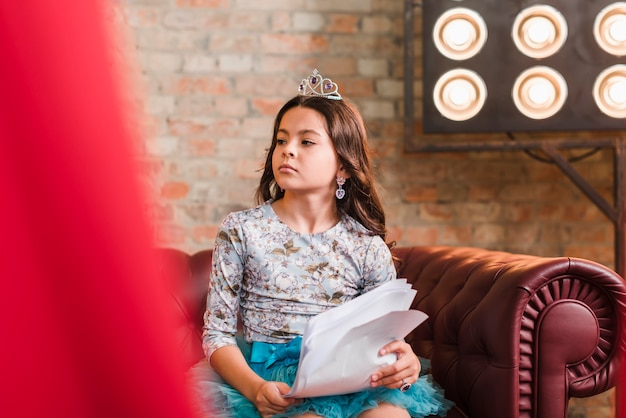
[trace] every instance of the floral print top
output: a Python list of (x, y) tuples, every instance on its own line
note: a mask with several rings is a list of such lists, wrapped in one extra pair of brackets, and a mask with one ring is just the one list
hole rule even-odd
[(278, 218), (267, 201), (258, 207), (229, 214), (221, 224), (215, 244), (209, 295), (204, 319), (203, 348), (207, 357), (218, 348), (236, 344), (235, 336), (238, 331), (238, 317), (242, 319), (243, 337), (247, 342), (258, 341), (273, 343), (284, 343), (303, 333), (306, 322), (313, 316), (352, 299), (397, 276), (389, 249), (380, 236), (372, 234), (352, 217), (344, 214), (337, 224), (325, 232), (309, 234), (295, 232)]

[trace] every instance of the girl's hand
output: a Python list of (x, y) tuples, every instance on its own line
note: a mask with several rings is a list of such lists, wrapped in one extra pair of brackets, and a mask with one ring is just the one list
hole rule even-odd
[(290, 390), (290, 388), (287, 384), (280, 382), (266, 381), (261, 383), (257, 389), (255, 398), (253, 402), (260, 414), (264, 418), (268, 418), (280, 413), (284, 413), (288, 407), (295, 403), (297, 400), (290, 398), (285, 398), (281, 395), (287, 394)]
[(382, 356), (391, 353), (396, 353), (398, 359), (393, 364), (381, 368), (371, 376), (371, 387), (377, 387), (383, 386), (394, 389), (398, 389), (405, 383), (414, 384), (418, 379), (421, 366), (417, 357), (409, 344), (401, 340), (396, 340), (384, 346), (378, 353)]

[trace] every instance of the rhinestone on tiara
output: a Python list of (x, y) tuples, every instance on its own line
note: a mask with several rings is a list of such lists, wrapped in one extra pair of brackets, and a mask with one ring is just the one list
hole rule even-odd
[(317, 69), (314, 69), (313, 73), (305, 79), (303, 79), (298, 88), (298, 95), (305, 96), (318, 96), (341, 101), (342, 97), (338, 91), (338, 85), (329, 78), (325, 78), (319, 73)]

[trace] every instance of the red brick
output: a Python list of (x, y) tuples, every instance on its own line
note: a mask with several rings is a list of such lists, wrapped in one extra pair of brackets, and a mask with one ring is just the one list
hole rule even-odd
[(527, 242), (531, 243), (537, 242), (540, 235), (539, 226), (535, 223), (530, 224), (528, 223), (524, 223), (520, 224), (508, 224), (506, 231), (506, 240), (510, 242), (515, 241)]
[(216, 144), (214, 139), (192, 138), (185, 141), (191, 155), (195, 157), (200, 156), (211, 156), (215, 155)]
[(574, 242), (580, 242), (586, 244), (608, 244), (612, 242), (613, 236), (612, 226), (608, 225), (603, 225), (591, 224), (587, 225), (583, 224), (577, 224), (576, 227), (572, 228), (572, 235), (571, 237)]
[(255, 149), (253, 146), (253, 140), (249, 138), (233, 138), (228, 141), (220, 141), (219, 152), (219, 157), (230, 160), (227, 162), (230, 173), (232, 172), (236, 164), (245, 162), (252, 157), (256, 157), (255, 153)]
[(348, 97), (369, 97), (373, 96), (374, 90), (374, 81), (371, 79), (351, 79), (344, 82), (338, 82), (339, 90), (344, 95)]
[(213, 215), (215, 211), (215, 205), (201, 201), (197, 199), (193, 199), (192, 203), (186, 202), (179, 204), (180, 212), (184, 213), (185, 217), (186, 217), (195, 224), (202, 224), (213, 221)]
[(504, 206), (504, 217), (506, 221), (515, 222), (527, 222), (531, 221), (535, 219), (535, 212), (536, 204), (528, 203), (517, 202), (510, 205)]
[(403, 228), (401, 227), (396, 226), (390, 227), (388, 225), (387, 232), (387, 241), (389, 242), (396, 241), (398, 246), (399, 246), (403, 245), (401, 243), (403, 239)]
[(359, 32), (359, 23), (360, 19), (357, 15), (347, 14), (332, 14), (329, 19), (330, 21), (325, 30), (330, 33), (351, 33), (353, 34)]
[(167, 182), (162, 185), (160, 194), (163, 198), (168, 199), (180, 199), (188, 195), (190, 189), (188, 184), (184, 182)]
[(541, 244), (559, 244), (562, 242), (571, 242), (572, 240), (571, 228), (563, 224), (554, 222), (547, 223), (549, 224), (541, 223), (540, 228), (538, 240)]
[(383, 126), (382, 134), (386, 138), (392, 138), (401, 143), (401, 141), (396, 140), (403, 137), (404, 131), (404, 126), (402, 122), (396, 121), (386, 121)]
[(199, 135), (205, 133), (207, 130), (207, 126), (205, 122), (201, 121), (196, 121), (192, 119), (179, 119), (175, 120), (169, 120), (168, 123), (169, 133), (172, 135), (180, 136)]
[(216, 99), (216, 114), (225, 117), (239, 117), (244, 118), (249, 116), (248, 111), (248, 99), (239, 97), (221, 97)]
[(167, 224), (159, 224), (155, 230), (155, 236), (156, 244), (161, 246), (174, 245), (179, 246), (185, 243), (187, 238), (187, 229), (179, 225)]
[(426, 203), (421, 206), (422, 210), (421, 213), (421, 218), (427, 221), (451, 221), (454, 217), (454, 210), (453, 206), (448, 203)]
[(145, 157), (137, 159), (138, 166), (138, 172), (140, 176), (154, 176), (160, 174), (162, 171), (163, 166), (163, 162), (161, 159)]
[[(274, 75), (283, 73), (294, 74), (301, 74), (302, 78), (312, 71), (312, 69), (318, 66), (323, 69), (324, 67), (317, 58), (310, 58), (299, 56), (284, 56), (272, 55), (270, 56), (264, 55), (257, 58), (258, 62), (257, 71), (260, 73), (274, 76)], [(297, 78), (293, 78), (291, 89), (294, 95), (297, 93)]]
[(174, 221), (174, 208), (171, 204), (161, 203), (156, 203), (150, 205), (147, 210), (149, 219), (155, 222), (170, 222)]
[(472, 223), (475, 222), (501, 222), (502, 205), (500, 202), (494, 201), (492, 202), (467, 202), (462, 205), (459, 204), (457, 208), (459, 219), (462, 219), (466, 222)]
[(230, 17), (223, 14), (210, 14), (201, 16), (201, 22), (199, 26), (208, 30), (214, 31), (219, 30), (228, 30), (230, 27)]
[(267, 31), (268, 14), (260, 12), (256, 10), (231, 10), (228, 14), (228, 31), (257, 32), (263, 32)]
[(438, 199), (438, 195), (437, 186), (415, 185), (405, 191), (404, 196), (404, 201), (408, 203), (423, 202), (436, 202)]
[(242, 137), (253, 138), (259, 138), (264, 139), (261, 144), (262, 148), (269, 147), (272, 135), (273, 119), (269, 117), (261, 118), (257, 118), (249, 117), (244, 120), (240, 133)]
[(142, 117), (135, 120), (137, 124), (130, 129), (135, 129), (143, 134), (143, 137), (151, 138), (160, 134), (162, 121), (158, 116), (151, 116), (146, 114)]
[(478, 184), (473, 185), (468, 185), (468, 192), (467, 199), (470, 201), (486, 201), (498, 199), (497, 198), (500, 185), (496, 185), (488, 184), (490, 185)]
[(275, 116), (278, 111), (284, 104), (286, 100), (278, 99), (269, 99), (260, 98), (252, 100), (252, 106), (259, 114), (267, 116)]
[(192, 235), (194, 242), (198, 244), (212, 244), (217, 234), (218, 229), (218, 225), (201, 225), (193, 228)]
[(259, 160), (241, 160), (236, 162), (235, 172), (238, 178), (243, 179), (259, 179), (263, 168), (263, 161)]
[(471, 225), (456, 226), (450, 225), (442, 226), (438, 241), (439, 242), (448, 245), (470, 245), (472, 241), (472, 235), (473, 233)]
[(539, 207), (538, 220), (546, 220), (559, 221), (563, 216), (563, 212), (567, 209), (562, 203), (552, 202), (540, 202)]
[(524, 183), (520, 183), (521, 171), (519, 167), (503, 161), (501, 162), (485, 161), (479, 162), (469, 160), (465, 160), (459, 164), (450, 167), (455, 177), (461, 178), (465, 181), (474, 183), (489, 182), (496, 184), (506, 181), (507, 188), (503, 189), (503, 194), (502, 198), (509, 200), (526, 200), (535, 196), (535, 185)]
[(505, 245), (497, 245), (497, 249), (512, 253), (523, 254), (527, 254), (545, 257), (554, 257), (554, 255), (559, 253), (563, 250), (559, 244), (549, 244), (533, 242), (510, 242)]
[(190, 135), (197, 136), (201, 134), (211, 135), (212, 137), (225, 138), (230, 138), (237, 137), (240, 131), (239, 122), (233, 119), (177, 119), (169, 121), (169, 131), (171, 135), (189, 136)]
[(472, 243), (476, 246), (490, 247), (505, 240), (505, 227), (501, 225), (493, 224), (487, 224), (483, 223), (474, 226)]
[(258, 177), (250, 179), (251, 178), (242, 178), (238, 179), (241, 187), (233, 188), (234, 187), (229, 187), (225, 196), (229, 201), (234, 202), (238, 202), (241, 206), (246, 208), (254, 205), (253, 199), (255, 190), (258, 185), (258, 178), (260, 178), (260, 173), (258, 173)]
[(377, 15), (379, 16), (367, 16), (363, 18), (361, 23), (362, 29), (364, 33), (373, 33), (380, 34), (389, 33), (392, 29), (392, 21), (389, 17), (383, 16)]
[(252, 53), (258, 50), (259, 47), (258, 42), (258, 36), (254, 35), (240, 34), (222, 34), (216, 33), (211, 38), (208, 49), (211, 52), (245, 53)]
[(393, 173), (398, 181), (404, 184), (427, 184), (438, 183), (447, 179), (448, 173), (448, 166), (443, 162), (432, 159), (428, 161), (409, 162), (405, 161), (400, 165), (395, 160), (385, 161), (385, 166), (381, 165), (382, 171)]
[(237, 94), (247, 97), (251, 97), (258, 96), (267, 98), (270, 97), (281, 97), (285, 101), (289, 98), (297, 94), (297, 87), (299, 82), (288, 76), (272, 74), (270, 75), (255, 76), (245, 75), (237, 77), (235, 81), (235, 87)]
[(225, 9), (230, 8), (231, 4), (230, 0), (176, 0), (176, 6), (181, 7), (201, 8), (220, 9)]
[(502, 192), (500, 195), (500, 199), (511, 202), (520, 201), (526, 202), (531, 201), (541, 201), (547, 199), (563, 202), (564, 201), (571, 200), (573, 196), (572, 191), (563, 185), (551, 183), (532, 183), (514, 184), (503, 185)]
[(188, 172), (188, 177), (190, 181), (205, 180), (216, 182), (218, 177), (219, 172), (217, 164), (212, 161), (213, 160), (208, 161), (200, 160), (192, 163), (188, 161), (185, 165), (185, 171)]
[(579, 222), (584, 221), (599, 221), (606, 218), (594, 204), (589, 202), (578, 202), (576, 203), (571, 203), (567, 204), (564, 208), (562, 217), (560, 221), (575, 221)]
[(126, 19), (128, 23), (131, 27), (140, 27), (142, 28), (157, 27), (160, 21), (161, 11), (159, 8), (155, 7), (146, 6), (144, 7), (139, 7), (127, 8), (126, 13), (127, 18)]
[(404, 238), (403, 242), (407, 245), (435, 245), (438, 241), (439, 235), (437, 227), (431, 226), (419, 226), (417, 227), (409, 227), (405, 229)]
[(187, 96), (180, 97), (177, 103), (176, 114), (180, 116), (197, 116), (213, 114), (217, 111), (216, 99), (205, 95), (185, 95)]
[(263, 53), (288, 54), (294, 54), (298, 55), (310, 53), (315, 53), (319, 54), (327, 51), (329, 43), (328, 36), (312, 34), (265, 34), (261, 36), (261, 48)]
[(271, 17), (271, 30), (276, 32), (280, 32), (290, 30), (292, 27), (292, 17), (291, 13), (285, 12), (274, 12)]
[[(459, 182), (442, 182), (437, 185), (438, 199), (441, 202), (466, 201), (470, 201), (467, 197), (467, 186)], [(479, 204), (484, 204), (484, 202), (478, 201)]]
[(398, 149), (399, 146), (398, 141), (391, 138), (387, 139), (369, 137), (369, 144), (371, 148), (373, 155), (374, 160), (378, 161), (382, 159), (388, 159), (398, 154), (398, 153), (402, 151)]
[(559, 169), (551, 165), (543, 164), (534, 164), (532, 168), (528, 170), (527, 176), (530, 181), (536, 182), (540, 182), (551, 181), (555, 179), (560, 179), (562, 175)]
[[(302, 74), (307, 75), (311, 72), (311, 68), (317, 68), (325, 76), (330, 78), (337, 82), (341, 82), (349, 79), (357, 75), (357, 66), (359, 60), (357, 56), (322, 56), (314, 60), (316, 65), (307, 67)], [(345, 92), (340, 89), (341, 94)]]
[(579, 243), (577, 244), (565, 245), (563, 248), (563, 255), (571, 257), (583, 258), (598, 262), (611, 268), (615, 268), (614, 265), (615, 262), (613, 249), (612, 245), (591, 245), (583, 243)]
[(177, 95), (205, 94), (210, 95), (223, 95), (231, 93), (230, 83), (228, 79), (223, 77), (207, 76), (174, 75), (165, 86), (165, 92)]

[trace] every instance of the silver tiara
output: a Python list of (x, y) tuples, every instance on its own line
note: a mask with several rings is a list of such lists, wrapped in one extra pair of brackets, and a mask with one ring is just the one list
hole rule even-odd
[(298, 88), (298, 95), (303, 96), (318, 96), (341, 101), (342, 97), (338, 91), (338, 85), (329, 78), (325, 78), (319, 73), (317, 69), (314, 69), (313, 73), (308, 77), (303, 79)]

